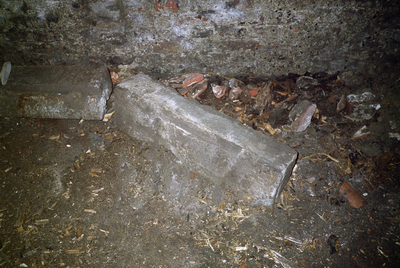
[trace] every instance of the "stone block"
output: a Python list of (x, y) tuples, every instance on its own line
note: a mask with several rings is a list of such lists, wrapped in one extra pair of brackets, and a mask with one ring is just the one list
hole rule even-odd
[(289, 147), (260, 132), (254, 130), (210, 107), (202, 105), (196, 101), (182, 97), (175, 90), (160, 83), (143, 74), (139, 74), (119, 84), (115, 90), (115, 119), (118, 127), (127, 134), (142, 141), (158, 143), (169, 148), (190, 171), (199, 173), (208, 178), (217, 185), (222, 193), (228, 190), (234, 191), (238, 196), (252, 200), (254, 205), (272, 206), (288, 180), (297, 157), (297, 152)]
[(0, 87), (0, 116), (17, 117), (42, 118), (73, 119), (98, 120), (103, 119), (107, 100), (112, 90), (112, 83), (108, 70), (103, 67), (79, 66), (27, 66), (23, 67), (13, 66), (10, 76), (6, 85)]

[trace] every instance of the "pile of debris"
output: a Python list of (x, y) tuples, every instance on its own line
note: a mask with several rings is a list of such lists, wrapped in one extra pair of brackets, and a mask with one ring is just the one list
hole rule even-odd
[[(354, 121), (370, 120), (380, 107), (372, 93), (366, 92), (360, 95), (351, 94), (344, 81), (336, 74), (318, 73), (313, 75), (308, 73), (302, 76), (294, 74), (274, 79), (247, 78), (243, 81), (233, 78), (225, 77), (216, 73), (206, 73), (205, 75), (198, 73), (184, 75), (170, 79), (164, 82), (175, 89), (180, 95), (190, 98), (195, 99), (204, 104), (213, 106), (222, 112), (257, 130), (266, 130), (273, 135), (283, 126), (285, 131), (286, 117), (291, 121), (290, 131), (297, 132), (305, 131), (313, 119), (319, 125), (330, 125), (326, 120), (329, 116), (339, 115)], [(362, 126), (353, 135), (353, 139), (362, 138), (369, 134), (366, 126)], [(295, 99), (301, 99), (295, 106), (294, 103)]]

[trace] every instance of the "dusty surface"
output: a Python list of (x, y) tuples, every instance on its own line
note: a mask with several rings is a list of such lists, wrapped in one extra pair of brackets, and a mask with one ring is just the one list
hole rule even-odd
[[(339, 94), (357, 89), (344, 89), (344, 85), (336, 84), (330, 89), (316, 90), (298, 90), (299, 97), (293, 104), (304, 98), (316, 103), (323, 116), (322, 121), (314, 119), (305, 132), (295, 133), (290, 131), (288, 115), (289, 106), (277, 114), (275, 122), (269, 121), (278, 132), (273, 137), (295, 148), (299, 153), (299, 159), (289, 182), (281, 196), (281, 200), (273, 208), (251, 207), (248, 200), (237, 200), (234, 193), (225, 193), (227, 198), (220, 204), (212, 203), (213, 186), (207, 179), (184, 168), (170, 152), (161, 147), (143, 143), (126, 136), (115, 128), (112, 120), (108, 122), (65, 120), (46, 120), (15, 118), (2, 118), (0, 122), (0, 267), (289, 267), (395, 267), (400, 262), (399, 165), (399, 141), (388, 137), (388, 133), (396, 130), (393, 121), (399, 107), (396, 97), (382, 91), (378, 100), (383, 106), (372, 118), (363, 122), (354, 122), (330, 110), (330, 104), (321, 92), (335, 92)], [(366, 206), (354, 209), (338, 190), (345, 179), (367, 202)], [(200, 101), (218, 108), (225, 107), (225, 112), (238, 111), (237, 116), (243, 117), (233, 103), (224, 98), (218, 100), (206, 94)], [(352, 141), (353, 132), (366, 124), (372, 134)], [(168, 195), (171, 190), (164, 185), (178, 188), (181, 194), (177, 196)], [(261, 122), (251, 122), (253, 128), (259, 127)]]
[(200, 1), (184, 0), (132, 0), (128, 1), (110, 0), (15, 0), (0, 2), (0, 63), (11, 61), (13, 65), (99, 65), (108, 67), (122, 65), (138, 65), (140, 69), (160, 74), (200, 71), (237, 75), (245, 74), (264, 75), (281, 75), (289, 72), (298, 73), (323, 70), (336, 71), (350, 71), (356, 80), (360, 73), (369, 76), (384, 75), (384, 79), (397, 80), (400, 73), (398, 45), (400, 41), (399, 1), (344, 1), (286, 0), (257, 1), (247, 0), (204, 0)]

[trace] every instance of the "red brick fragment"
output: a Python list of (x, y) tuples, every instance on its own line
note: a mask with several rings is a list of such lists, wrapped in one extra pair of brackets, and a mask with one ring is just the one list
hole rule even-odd
[(158, 11), (159, 12), (162, 8), (163, 10), (163, 8), (160, 2), (156, 1), (155, 3), (155, 7), (156, 11)]
[(252, 97), (256, 96), (260, 89), (261, 88), (256, 88), (252, 89), (249, 89), (248, 91), (251, 97)]
[(189, 77), (185, 79), (182, 85), (183, 88), (185, 88), (189, 86), (199, 82), (203, 80), (204, 78), (202, 74), (198, 73), (194, 73), (189, 76)]
[(178, 11), (177, 1), (175, 0), (168, 0), (166, 4), (166, 7), (174, 11)]
[(339, 190), (340, 194), (342, 194), (346, 199), (352, 207), (357, 208), (363, 207), (363, 206), (367, 205), (367, 203), (365, 199), (356, 191), (352, 188), (350, 184), (345, 181), (344, 181), (342, 185)]
[(175, 89), (179, 92), (178, 93), (182, 95), (182, 96), (187, 94), (191, 88), (191, 87), (184, 88), (180, 87)]
[(208, 86), (208, 81), (209, 80), (205, 79), (200, 82), (196, 84), (191, 87), (190, 88), (188, 95), (189, 96), (194, 99), (198, 98), (207, 88)]

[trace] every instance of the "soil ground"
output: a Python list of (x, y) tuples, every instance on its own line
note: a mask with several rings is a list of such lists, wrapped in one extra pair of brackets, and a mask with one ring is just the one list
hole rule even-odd
[[(109, 122), (12, 118), (1, 118), (0, 126), (0, 267), (268, 267), (397, 267), (400, 262), (399, 141), (395, 138), (388, 138), (388, 132), (392, 131), (388, 122), (395, 119), (399, 104), (393, 96), (387, 95), (379, 100), (384, 106), (373, 118), (361, 123), (355, 123), (338, 114), (325, 112), (329, 124), (314, 121), (304, 132), (294, 133), (284, 127), (290, 120), (282, 113), (283, 123), (274, 127), (283, 130), (273, 136), (299, 151), (299, 158), (290, 180), (273, 208), (253, 207), (250, 200), (238, 200), (233, 192), (225, 192), (225, 200), (216, 204), (212, 198), (214, 186), (207, 179), (186, 169), (171, 152), (160, 146), (144, 143), (130, 138), (116, 128), (112, 118)], [(368, 205), (354, 209), (338, 189), (345, 180), (366, 200)], [(355, 140), (351, 139), (353, 132), (366, 123), (373, 134)], [(221, 101), (205, 96), (201, 101), (218, 109)], [(171, 187), (180, 187), (182, 195), (170, 196)], [(323, 102), (316, 97), (303, 94), (308, 99), (319, 103), (319, 110)]]

